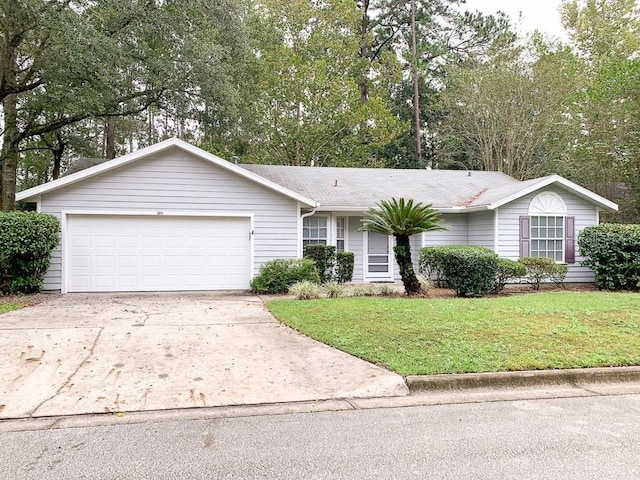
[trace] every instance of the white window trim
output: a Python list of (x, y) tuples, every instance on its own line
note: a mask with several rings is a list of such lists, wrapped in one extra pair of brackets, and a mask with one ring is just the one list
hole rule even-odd
[(549, 238), (533, 237), (533, 218), (551, 217), (558, 218), (562, 218), (561, 222), (563, 233), (561, 240), (562, 244), (561, 252), (562, 256), (561, 260), (552, 259), (557, 263), (566, 264), (566, 241), (566, 219), (568, 215), (568, 211), (564, 200), (559, 194), (549, 191), (543, 191), (536, 195), (531, 201), (528, 208), (529, 224), (529, 240), (530, 244), (529, 253), (533, 257), (533, 250), (532, 246), (534, 240), (558, 240), (558, 238)]
[(335, 236), (334, 243), (336, 247), (337, 252), (338, 231), (338, 219), (343, 217), (344, 221), (344, 236), (342, 240), (344, 241), (344, 252), (350, 251), (348, 249), (348, 240), (349, 234), (348, 236), (349, 224), (349, 217), (344, 215), (335, 216), (335, 224), (334, 228)]
[[(305, 239), (304, 232), (304, 221), (308, 219), (315, 218), (326, 218), (326, 225), (327, 233), (325, 239), (326, 245), (331, 245), (331, 231), (332, 229), (330, 216), (321, 214), (319, 215), (311, 215), (303, 218), (301, 225), (301, 241), (302, 255), (304, 255), (304, 248), (305, 244), (304, 243)], [(312, 240), (317, 240), (315, 239), (309, 239)]]
[[(562, 264), (566, 263), (566, 224), (566, 215), (532, 215), (530, 218), (530, 226), (529, 238), (530, 244), (529, 250), (530, 256), (551, 258), (553, 260), (557, 263)], [(562, 234), (561, 238), (537, 237), (533, 237), (533, 218), (552, 218), (561, 219)], [(546, 256), (537, 255), (533, 255), (533, 241), (556, 241), (558, 240), (562, 241), (561, 253), (562, 255), (560, 260)], [(549, 228), (547, 226), (543, 228)], [(553, 228), (558, 228), (557, 226)]]

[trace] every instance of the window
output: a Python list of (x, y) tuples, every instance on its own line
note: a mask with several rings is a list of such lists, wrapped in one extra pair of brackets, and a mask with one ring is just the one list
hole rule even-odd
[(317, 216), (312, 216), (303, 218), (303, 247), (312, 244), (318, 244), (327, 245), (327, 217)]
[(338, 252), (345, 252), (345, 241), (346, 221), (346, 217), (336, 217), (336, 246)]
[(564, 262), (564, 248), (565, 234), (564, 229), (565, 217), (561, 216), (532, 216), (530, 220), (531, 221), (530, 246), (530, 256), (539, 257), (547, 257), (552, 259), (557, 262)]
[(528, 215), (520, 217), (520, 258), (530, 256), (550, 258), (557, 262), (575, 263), (575, 217), (567, 215), (567, 208), (565, 203), (559, 195), (553, 192), (542, 192), (534, 197), (529, 206)]

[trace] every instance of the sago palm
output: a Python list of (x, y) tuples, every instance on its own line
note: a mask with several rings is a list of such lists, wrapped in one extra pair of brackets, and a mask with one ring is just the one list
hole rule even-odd
[(414, 204), (412, 199), (393, 199), (380, 201), (375, 208), (370, 209), (363, 217), (361, 231), (368, 231), (386, 235), (393, 235), (397, 242), (394, 251), (396, 261), (399, 267), (402, 280), (407, 295), (414, 295), (420, 293), (421, 287), (413, 267), (409, 240), (411, 235), (429, 231), (444, 230), (448, 229), (443, 223), (439, 213), (429, 205), (425, 205), (419, 202)]

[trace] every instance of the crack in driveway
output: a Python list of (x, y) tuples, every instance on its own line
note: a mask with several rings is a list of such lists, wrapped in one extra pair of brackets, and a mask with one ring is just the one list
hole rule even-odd
[(59, 387), (55, 393), (48, 398), (44, 400), (37, 405), (31, 411), (27, 412), (27, 416), (32, 417), (38, 409), (39, 409), (45, 404), (60, 394), (63, 389), (70, 384), (72, 379), (89, 359), (93, 356), (94, 351), (98, 341), (105, 327), (100, 327), (100, 328), (90, 348), (88, 353), (82, 361), (78, 366), (69, 376), (65, 382)]

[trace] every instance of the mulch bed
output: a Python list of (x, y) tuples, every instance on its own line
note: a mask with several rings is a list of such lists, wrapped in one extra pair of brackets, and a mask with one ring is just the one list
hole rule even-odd
[[(540, 290), (536, 291), (529, 285), (516, 285), (505, 288), (503, 291), (497, 294), (490, 294), (486, 297), (499, 297), (521, 295), (539, 292), (568, 291), (584, 292), (587, 291), (595, 291), (596, 289), (593, 284), (580, 284), (582, 285), (566, 286), (562, 288), (555, 285), (541, 285)], [(438, 288), (430, 288), (425, 298), (455, 298), (455, 291), (450, 289)]]
[(37, 304), (43, 301), (47, 296), (47, 294), (37, 293), (39, 294), (17, 295), (0, 295), (0, 304), (9, 303), (14, 303), (19, 304), (25, 306), (29, 306)]

